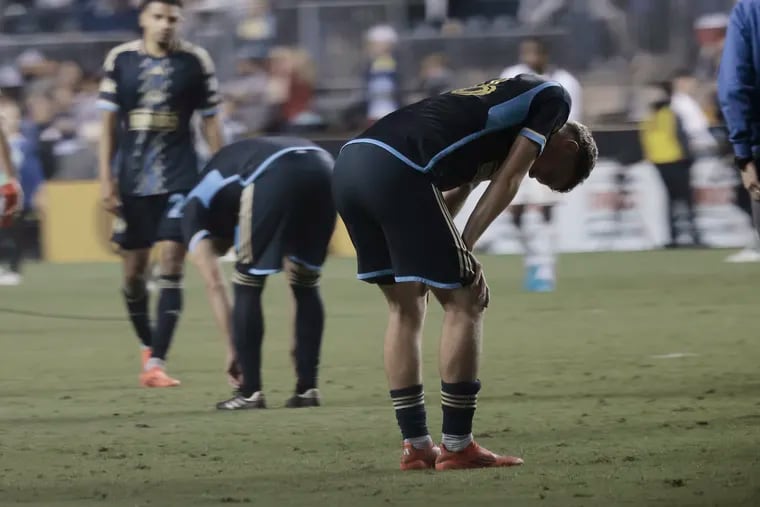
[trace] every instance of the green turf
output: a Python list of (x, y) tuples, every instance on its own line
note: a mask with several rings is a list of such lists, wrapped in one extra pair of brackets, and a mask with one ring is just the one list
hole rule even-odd
[[(212, 405), (229, 394), (222, 371), (224, 353), (196, 277), (188, 280), (185, 313), (171, 357), (171, 370), (184, 384), (176, 390), (145, 390), (137, 387), (137, 345), (126, 322), (58, 320), (0, 312), (0, 505), (192, 506), (225, 504), (350, 506), (575, 505), (760, 505), (760, 346), (756, 265), (727, 265), (720, 261), (725, 252), (706, 251), (563, 256), (558, 293), (546, 295), (524, 294), (519, 289), (521, 270), (519, 258), (485, 258), (484, 263), (494, 297), (487, 318), (482, 375), (483, 385), (476, 424), (478, 441), (491, 448), (524, 456), (527, 465), (519, 469), (434, 473), (398, 473), (399, 439), (382, 372), (383, 301), (374, 289), (354, 281), (352, 261), (331, 260), (324, 281), (328, 320), (322, 372), (324, 408), (295, 411), (279, 408), (294, 384), (287, 355), (291, 329), (287, 288), (282, 278), (270, 279), (266, 300), (265, 382), (270, 411), (216, 414)], [(24, 287), (0, 289), (0, 307), (114, 318), (122, 316), (116, 265), (58, 266), (30, 266)], [(435, 359), (440, 310), (430, 311), (425, 354), (430, 426), (438, 437), (440, 414)], [(694, 355), (668, 359), (653, 357), (674, 352)]]

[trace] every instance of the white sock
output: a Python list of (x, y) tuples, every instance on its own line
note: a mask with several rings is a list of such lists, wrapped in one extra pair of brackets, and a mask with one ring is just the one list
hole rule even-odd
[(404, 441), (412, 444), (415, 449), (426, 449), (432, 446), (433, 442), (432, 438), (428, 433), (428, 435), (406, 439)]
[(146, 372), (156, 367), (158, 367), (163, 370), (165, 370), (166, 366), (166, 364), (164, 360), (157, 358), (150, 358), (147, 362), (145, 368)]
[(448, 451), (455, 452), (459, 452), (463, 450), (471, 444), (473, 437), (471, 433), (467, 435), (450, 435), (444, 433), (442, 437), (442, 442)]

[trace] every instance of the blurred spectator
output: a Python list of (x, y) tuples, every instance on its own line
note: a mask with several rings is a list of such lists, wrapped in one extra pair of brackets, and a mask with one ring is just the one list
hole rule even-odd
[(710, 126), (707, 116), (696, 100), (697, 81), (687, 70), (680, 70), (675, 75), (672, 81), (673, 93), (671, 103), (673, 110), (681, 120), (691, 151), (696, 157), (715, 154), (717, 147), (717, 143), (710, 131)]
[(21, 113), (18, 104), (8, 99), (0, 99), (0, 118), (2, 118), (2, 127), (7, 137), (13, 161), (19, 173), (19, 178), (24, 194), (23, 211), (10, 228), (0, 229), (0, 244), (7, 253), (9, 271), (0, 272), (0, 285), (19, 285), (21, 281), (21, 268), (25, 247), (24, 230), (28, 219), (43, 209), (42, 192), (43, 175), (40, 162), (35, 152), (33, 144), (26, 139), (21, 129)]
[(678, 204), (685, 205), (690, 232), (694, 245), (701, 245), (701, 238), (696, 224), (694, 200), (691, 184), (691, 170), (694, 160), (683, 120), (674, 107), (672, 102), (674, 93), (672, 82), (665, 82), (658, 85), (659, 97), (654, 101), (650, 115), (640, 124), (640, 136), (644, 157), (656, 167), (665, 185), (668, 201), (668, 212), (670, 241), (666, 244), (666, 248), (676, 248), (680, 246), (678, 224)]
[(261, 56), (266, 55), (271, 48), (275, 38), (276, 32), (276, 19), (273, 14), (268, 0), (248, 0), (248, 4), (245, 8), (242, 14), (242, 19), (239, 20), (236, 31), (238, 43), (242, 49)]
[(33, 93), (27, 99), (26, 104), (27, 114), (22, 123), (22, 130), (25, 136), (35, 147), (42, 164), (42, 168), (45, 179), (50, 179), (55, 175), (57, 167), (54, 152), (54, 145), (61, 139), (61, 133), (53, 126), (56, 113), (54, 103), (48, 95), (43, 93)]
[(314, 89), (316, 74), (314, 66), (307, 52), (299, 49), (277, 48), (272, 51), (270, 67), (269, 100), (275, 107), (271, 124), (269, 130), (284, 132), (301, 132), (321, 126), (322, 121), (313, 109)]
[(440, 94), (453, 89), (453, 73), (448, 66), (446, 56), (441, 53), (435, 53), (428, 56), (422, 61), (420, 75), (420, 87), (425, 96), (432, 96)]
[(695, 76), (698, 81), (697, 99), (705, 110), (712, 125), (722, 124), (723, 120), (717, 97), (717, 80), (721, 57), (725, 41), (728, 22), (728, 16), (722, 13), (703, 16), (697, 19), (694, 25), (695, 36), (699, 47), (699, 51), (695, 71)]
[(397, 33), (392, 27), (385, 25), (372, 27), (367, 33), (367, 49), (369, 57), (369, 65), (366, 72), (365, 85), (365, 96), (367, 107), (366, 114), (367, 120), (371, 123), (398, 109), (401, 104), (401, 93), (398, 63), (395, 53), (398, 37)]
[(523, 73), (534, 74), (559, 83), (564, 87), (570, 96), (572, 104), (569, 120), (580, 121), (583, 112), (582, 91), (580, 83), (571, 73), (551, 63), (549, 51), (545, 43), (538, 38), (527, 38), (520, 45), (520, 63), (505, 69), (501, 74), (501, 78), (511, 78)]

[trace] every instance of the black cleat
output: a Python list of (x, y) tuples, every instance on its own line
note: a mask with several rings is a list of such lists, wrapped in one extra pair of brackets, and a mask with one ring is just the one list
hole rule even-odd
[(318, 389), (312, 388), (301, 394), (295, 394), (286, 401), (286, 408), (295, 408), (316, 407), (320, 406), (320, 395)]
[(265, 409), (266, 405), (263, 392), (257, 391), (251, 396), (247, 398), (242, 395), (243, 394), (238, 393), (231, 399), (217, 403), (215, 407), (219, 410), (235, 410), (258, 409)]

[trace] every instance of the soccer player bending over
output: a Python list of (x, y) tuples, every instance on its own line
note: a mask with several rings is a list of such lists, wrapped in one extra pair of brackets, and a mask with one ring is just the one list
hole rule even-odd
[[(187, 193), (198, 181), (198, 159), (194, 146), (190, 120), (196, 112), (202, 116), (204, 136), (213, 153), (222, 146), (222, 131), (216, 114), (219, 100), (213, 62), (205, 50), (176, 38), (176, 34), (181, 18), (181, 0), (142, 0), (140, 19), (143, 38), (114, 48), (104, 62), (105, 76), (101, 84), (99, 106), (104, 111), (99, 156), (99, 169), (103, 206), (117, 217), (113, 238), (122, 250), (124, 278), (123, 293), (131, 323), (142, 344), (143, 367), (140, 377), (140, 384), (147, 387), (169, 387), (179, 385), (179, 381), (168, 376), (165, 371), (165, 360), (182, 308), (182, 281), (185, 252), (180, 227), (180, 211)], [(155, 327), (151, 325), (145, 279), (151, 249), (155, 243), (160, 247), (160, 272), (157, 317)]]
[[(511, 79), (497, 79), (427, 99), (391, 113), (344, 146), (336, 162), (334, 181), (335, 200), (357, 252), (358, 278), (380, 286), (389, 306), (389, 319), (385, 337), (385, 367), (396, 417), (404, 439), (401, 470), (434, 468), (440, 470), (520, 465), (521, 458), (500, 456), (478, 446), (472, 436), (472, 423), (480, 387), (478, 371), (483, 314), (491, 298), (482, 268), (472, 253), (473, 246), (490, 223), (508, 206), (526, 174), (558, 192), (568, 192), (588, 177), (597, 159), (597, 148), (589, 130), (579, 123), (567, 122), (571, 104), (568, 94), (558, 83), (525, 74)], [(443, 418), (442, 445), (435, 447), (427, 427), (421, 371), (421, 342), (428, 290), (432, 292), (445, 311), (439, 356)], [(452, 219), (475, 184), (485, 180), (491, 181), (460, 235)]]
[[(261, 376), (261, 351), (264, 329), (261, 299), (267, 276), (286, 269), (295, 303), (295, 334), (291, 351), (297, 379), (294, 395), (286, 402), (288, 407), (307, 407), (320, 405), (317, 380), (324, 321), (324, 312), (319, 287), (320, 273), (336, 221), (336, 213), (331, 190), (333, 159), (328, 153), (309, 141), (296, 138), (272, 137), (240, 141), (223, 148), (206, 166), (200, 182), (190, 193), (183, 211), (182, 229), (191, 258), (205, 281), (207, 292), (217, 323), (231, 342), (242, 377), (237, 393), (230, 399), (216, 404), (219, 410), (266, 408)], [(230, 307), (217, 258), (225, 254), (234, 239), (237, 261), (233, 278), (234, 308), (230, 320)]]

